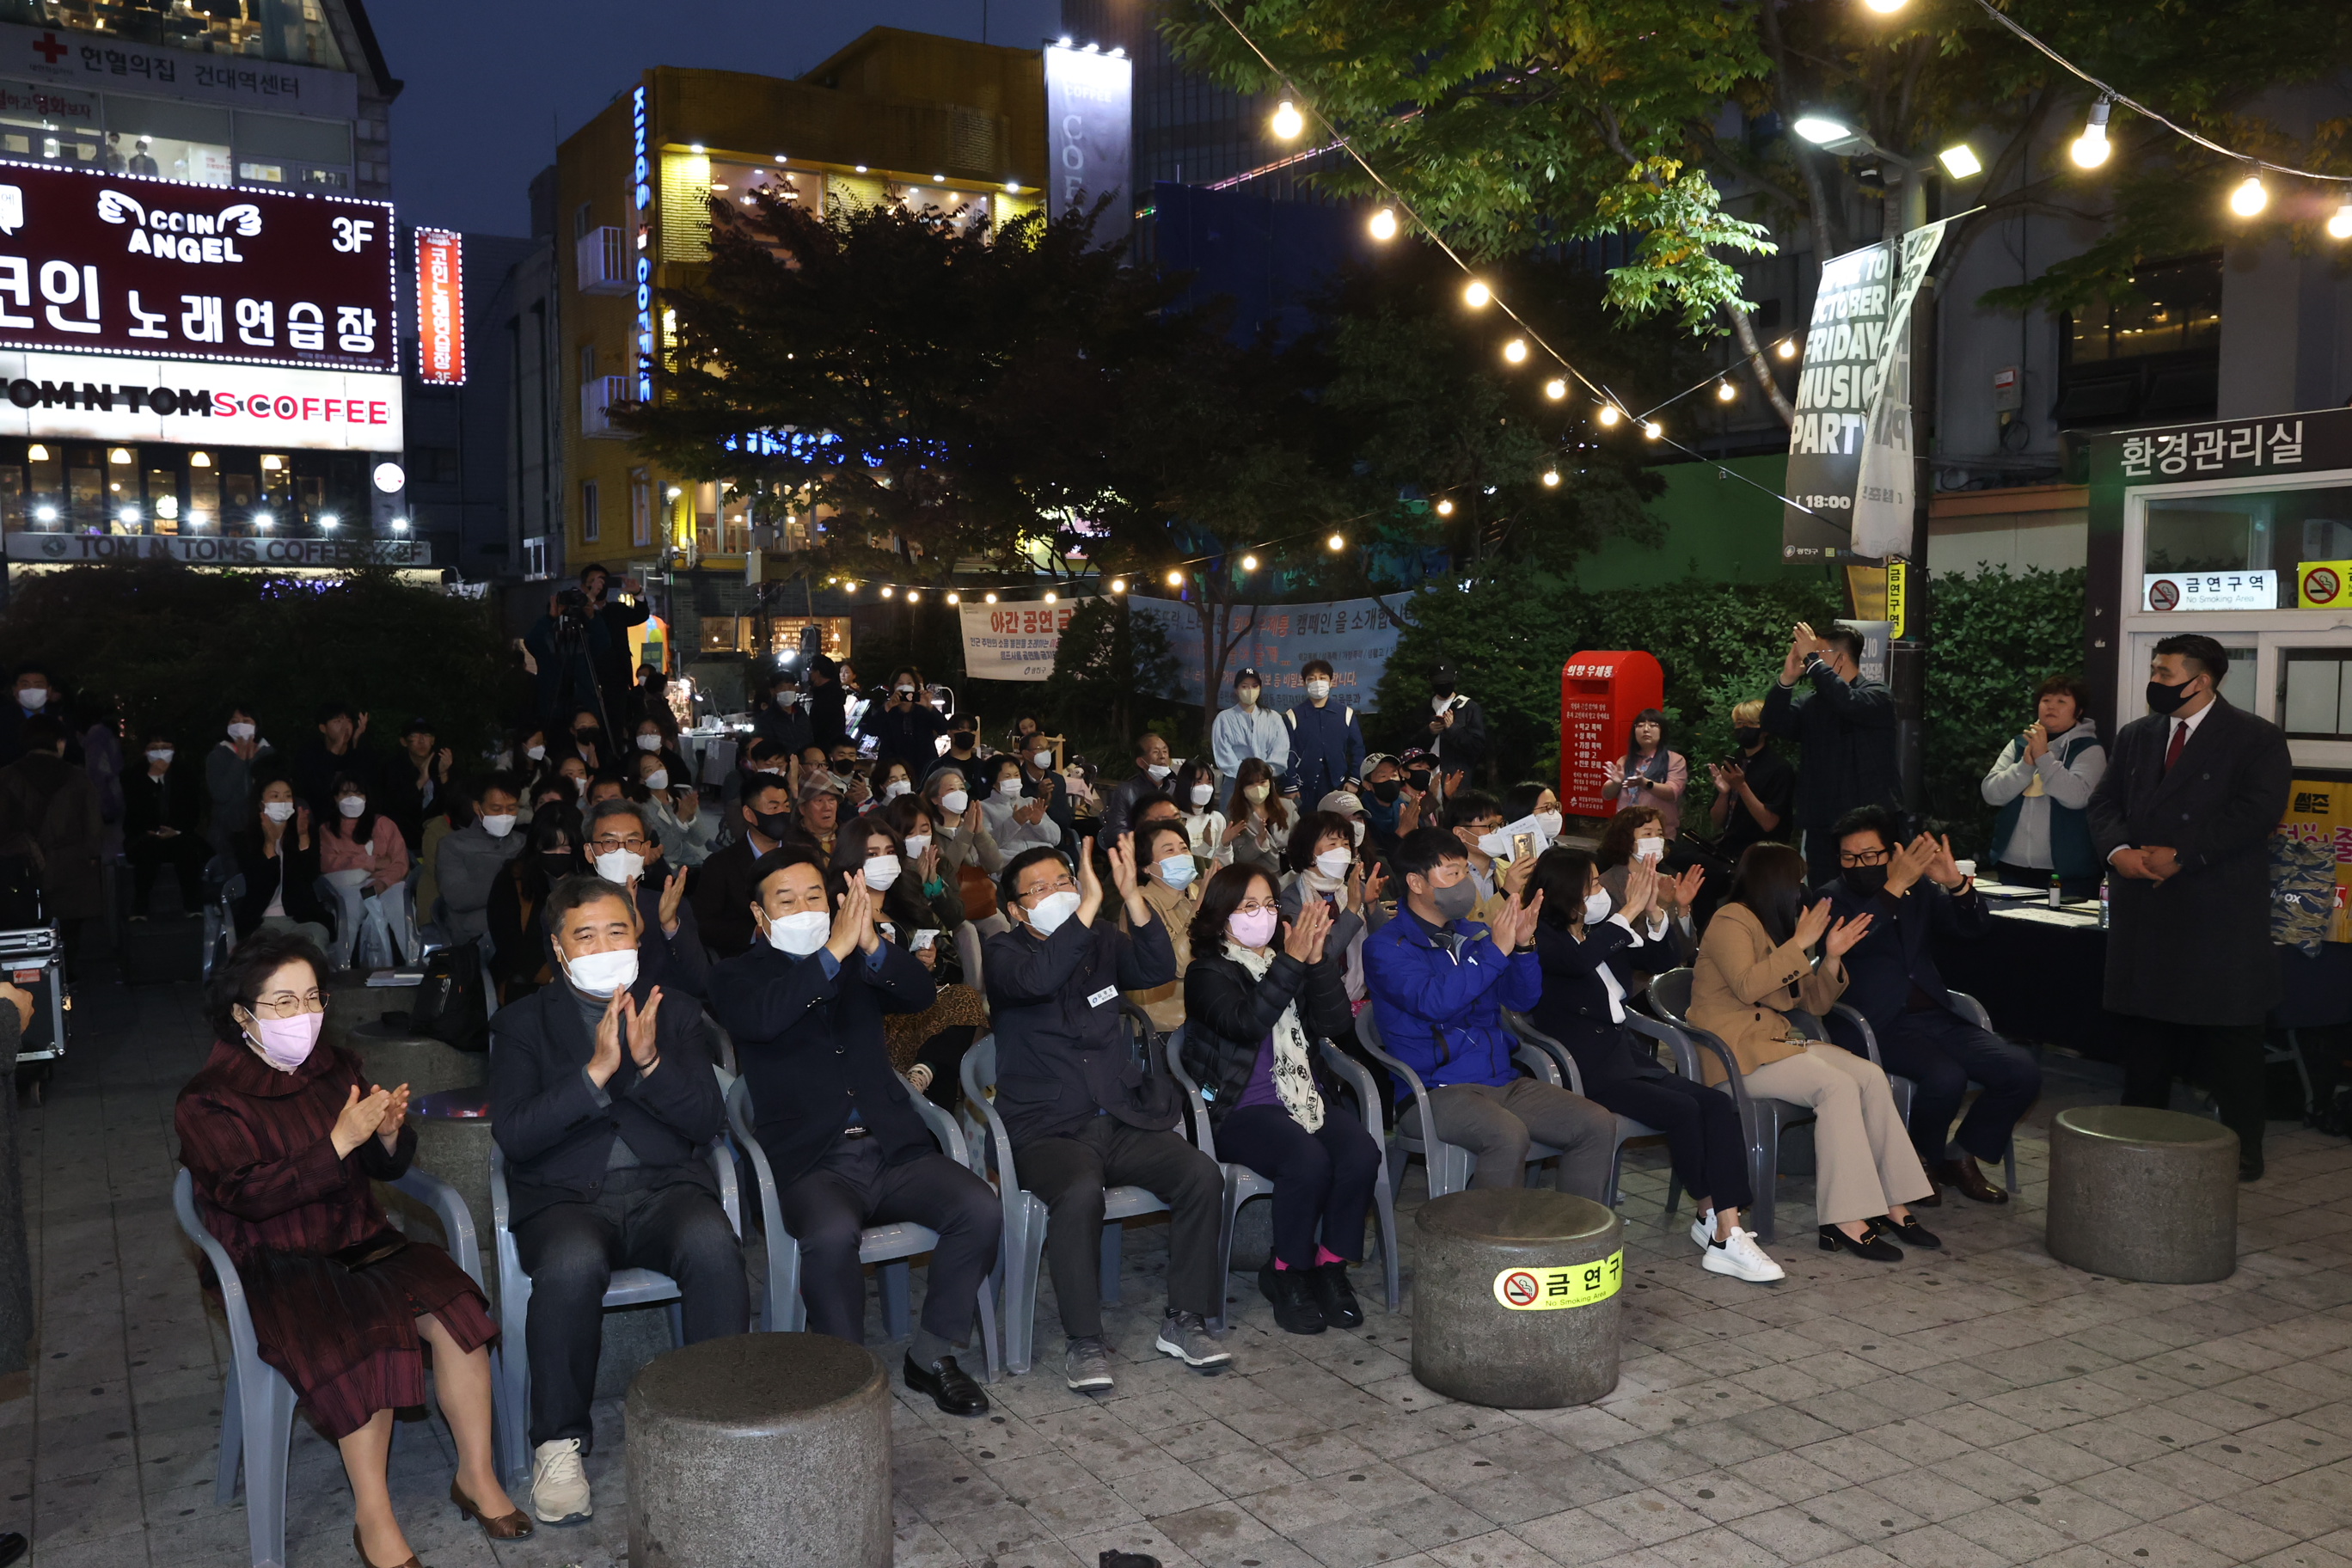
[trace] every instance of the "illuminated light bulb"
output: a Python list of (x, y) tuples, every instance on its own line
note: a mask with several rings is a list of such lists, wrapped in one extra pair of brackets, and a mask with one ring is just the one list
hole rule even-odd
[(136, 525), (140, 521), (141, 515), (137, 508), (123, 508), (118, 515), (118, 521), (126, 525)]
[(1121, 594), (1127, 591), (1127, 584), (1124, 578), (1114, 578), (1110, 584), (1110, 591), (1115, 594)]
[(1544, 388), (1547, 397), (1553, 400), (1564, 399), (1568, 393), (1568, 384), (1565, 379), (1556, 377), (1547, 382)]
[(1341, 534), (1335, 532), (1328, 537), (1326, 542), (1328, 549), (1336, 552), (1345, 549), (1346, 542)]
[[(36, 442), (28, 449), (28, 460), (37, 462), (47, 460), (49, 456), (48, 450), (45, 445)], [(200, 452), (192, 454), (191, 460), (193, 466), (206, 466), (209, 460), (205, 454)]]
[(54, 506), (45, 506), (36, 509), (35, 515), (37, 521), (45, 523), (57, 521), (58, 511)]
[(2232, 212), (2242, 217), (2252, 217), (2262, 213), (2267, 205), (2268, 195), (2259, 174), (2251, 174), (2231, 194), (2229, 204)]
[(1560, 482), (1560, 476), (1557, 469), (1546, 471), (1541, 477), (1541, 482), (1547, 487), (1557, 487)]
[(1870, 10), (1880, 15), (1892, 15), (1903, 9), (1908, 0), (1865, 0), (1865, 4)]
[(1436, 502), (1434, 510), (1439, 516), (1450, 516), (1454, 510), (1454, 503), (1449, 499), (1443, 499)]
[(856, 173), (861, 174), (866, 174), (869, 166), (862, 164), (853, 166)]
[(2347, 200), (2328, 221), (2326, 227), (2329, 237), (2339, 239), (2352, 238), (2352, 200)]
[(920, 594), (919, 590), (909, 589), (906, 596), (908, 603), (915, 603), (919, 601)]
[(1018, 181), (1007, 181), (1003, 188), (1007, 194), (1020, 194), (1022, 187)]
[(1798, 352), (1796, 342), (1791, 338), (1785, 338), (1777, 344), (1776, 351), (1779, 357), (1784, 360), (1795, 358)]
[(879, 590), (881, 597), (889, 598), (894, 596), (894, 587), (888, 584), (884, 584)]
[(1293, 140), (1301, 134), (1305, 127), (1304, 117), (1291, 100), (1286, 99), (1280, 101), (1270, 121), (1271, 131), (1278, 138), (1285, 141)]
[(110, 462), (118, 465), (127, 465), (132, 462), (132, 457), (127, 448), (119, 447), (110, 450)]
[(680, 498), (683, 492), (681, 488), (674, 485), (667, 488), (667, 495), (668, 499), (673, 500)]
[(1937, 154), (1938, 161), (1951, 178), (1958, 180), (1970, 179), (1982, 173), (1982, 165), (1980, 160), (1970, 146), (1964, 142), (1945, 149)]
[(255, 526), (266, 530), (272, 526), (273, 517), (266, 511), (254, 514), (253, 521)]
[(961, 605), (961, 597), (959, 593), (950, 592), (946, 596), (946, 603), (951, 605)]
[(1492, 296), (1489, 287), (1481, 280), (1475, 279), (1465, 286), (1463, 296), (1465, 304), (1472, 309), (1481, 309), (1490, 302)]
[[(207, 452), (196, 451), (190, 454), (190, 466), (194, 468), (207, 468), (212, 466), (212, 459)], [(38, 460), (46, 456), (45, 450), (37, 447), (32, 453), (33, 459)]]
[(1727, 380), (1718, 384), (1717, 393), (1717, 401), (1727, 404), (1736, 400), (1738, 395), (1736, 387), (1730, 381)]
[(318, 520), (322, 528), (331, 530), (336, 527), (340, 521), (337, 515), (331, 512), (320, 514)]
[(984, 604), (992, 605), (998, 602), (998, 595), (992, 592), (984, 594)]
[(689, 144), (689, 152), (696, 154), (700, 154), (706, 152), (705, 145), (698, 142)]
[(411, 519), (405, 516), (402, 516), (393, 519), (393, 527), (396, 532), (405, 532), (410, 525)]
[(1507, 342), (1501, 352), (1507, 362), (1515, 364), (1522, 363), (1527, 359), (1528, 352), (1528, 346), (1524, 339), (1514, 339)]
[(1620, 420), (1620, 411), (1612, 405), (1603, 405), (1598, 411), (1598, 422), (1605, 427), (1612, 426)]
[(844, 591), (849, 593), (855, 593), (859, 585), (854, 581), (848, 581), (843, 584)]
[(1373, 213), (1368, 222), (1368, 230), (1373, 239), (1383, 242), (1389, 241), (1396, 236), (1399, 226), (1397, 216), (1393, 209), (1383, 206)]
[(1645, 438), (1655, 440), (1663, 437), (1663, 425), (1655, 420), (1644, 423), (1643, 433)]
[(1257, 557), (1252, 554), (1243, 556), (1239, 563), (1241, 571), (1249, 572), (1256, 570), (1259, 564)]
[(774, 162), (779, 164), (783, 164), (788, 162), (787, 155), (782, 153), (774, 154)]
[(2101, 166), (2107, 161), (2111, 151), (2105, 135), (2112, 108), (2112, 100), (2103, 96), (2092, 109), (2084, 132), (2070, 146), (2070, 156), (2076, 165), (2084, 169), (2094, 169)]
[(1167, 574), (1166, 580), (1169, 585), (1180, 587), (1183, 584), (1183, 575), (1181, 570), (1171, 570)]
[(1049, 605), (1057, 602), (1057, 596), (1055, 592), (1047, 591), (1044, 595), (1044, 602)]

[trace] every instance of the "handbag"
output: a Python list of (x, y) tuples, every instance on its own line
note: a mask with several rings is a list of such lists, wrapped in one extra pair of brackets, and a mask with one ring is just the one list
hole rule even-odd
[(409, 1023), (413, 1034), (439, 1041), (459, 1050), (478, 1054), (488, 1051), (489, 1041), (488, 1016), (478, 938), (452, 947), (441, 949), (428, 956)]

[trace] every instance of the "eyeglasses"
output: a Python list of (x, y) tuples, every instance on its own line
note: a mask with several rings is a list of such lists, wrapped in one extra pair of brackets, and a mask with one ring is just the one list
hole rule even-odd
[(323, 1013), (325, 1000), (320, 989), (314, 987), (305, 992), (279, 991), (257, 998), (252, 1009), (258, 1017), (281, 1019), (310, 1013)]
[(592, 840), (592, 847), (600, 851), (626, 850), (639, 853), (647, 847), (649, 842), (642, 833), (625, 836), (601, 835)]
[(1250, 915), (1271, 912), (1279, 913), (1278, 902), (1272, 899), (1253, 899), (1247, 900), (1236, 906), (1236, 914)]
[(1055, 882), (1033, 888), (1020, 894), (1020, 898), (1024, 900), (1032, 900), (1057, 892), (1076, 890), (1076, 883), (1071, 876), (1066, 873)]
[(1868, 867), (1885, 863), (1891, 859), (1891, 852), (1883, 848), (1877, 851), (1852, 852), (1840, 852), (1839, 862), (1843, 867)]

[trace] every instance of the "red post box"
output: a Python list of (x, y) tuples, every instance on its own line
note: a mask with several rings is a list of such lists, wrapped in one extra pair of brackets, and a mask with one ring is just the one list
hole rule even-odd
[(1639, 650), (1581, 651), (1562, 668), (1560, 689), (1560, 774), (1558, 793), (1565, 814), (1587, 816), (1613, 816), (1614, 804), (1601, 795), (1605, 763), (1625, 756), (1634, 719), (1643, 710), (1663, 707), (1663, 668), (1654, 656)]

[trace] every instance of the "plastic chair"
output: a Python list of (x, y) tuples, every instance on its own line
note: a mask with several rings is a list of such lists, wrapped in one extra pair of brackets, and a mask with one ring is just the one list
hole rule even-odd
[[(1000, 1295), (1004, 1367), (1015, 1376), (1027, 1373), (1032, 1365), (1035, 1314), (1049, 1215), (1044, 1201), (1020, 1186), (1008, 1133), (991, 1100), (998, 1073), (993, 1033), (979, 1037), (965, 1055), (960, 1075), (966, 1105), (966, 1144), (972, 1169), (985, 1179), (992, 1179), (1004, 1206), (1004, 1223), (995, 1284)], [(1118, 1303), (1121, 1231), (1126, 1218), (1167, 1210), (1167, 1204), (1140, 1186), (1124, 1185), (1106, 1188), (1102, 1244), (1102, 1300), (1106, 1305)]]
[[(1502, 1016), (1505, 1026), (1523, 1043), (1536, 1047), (1550, 1055), (1564, 1075), (1568, 1089), (1582, 1098), (1585, 1094), (1578, 1064), (1565, 1045), (1538, 1030), (1525, 1016), (1506, 1010)], [(1664, 1136), (1659, 1131), (1625, 1115), (1616, 1113), (1617, 1134), (1603, 1202), (1613, 1209), (1619, 1202), (1622, 1149), (1627, 1142), (1636, 1139)], [(1671, 1173), (1666, 1212), (1670, 1215), (1676, 1205), (1680, 1189), (1679, 1178)]]
[[(1272, 1195), (1275, 1184), (1244, 1164), (1219, 1161), (1225, 1177), (1224, 1207), (1219, 1243), (1219, 1278), (1229, 1276), (1235, 1220), (1242, 1206), (1254, 1198)], [(1383, 1264), (1387, 1310), (1395, 1313), (1400, 1302), (1400, 1280), (1392, 1193), (1387, 1177), (1385, 1143), (1375, 1134), (1381, 1164), (1375, 1179), (1374, 1196)], [(1164, 1047), (1168, 1068), (1187, 1095), (1196, 1146), (1213, 1159), (1219, 1159), (1204, 1097), (1181, 1062), (1182, 1027), (1169, 1035)], [(1373, 1109), (1365, 1118), (1368, 1128), (1377, 1115), (1378, 1094), (1370, 1073), (1339, 1051), (1328, 1038), (1318, 1040), (1318, 1048), (1328, 1068), (1354, 1089), (1360, 1104)], [(1212, 1321), (1213, 1331), (1223, 1332), (1225, 1318), (1221, 1311)]]
[[(1833, 1016), (1853, 1026), (1859, 1033), (1868, 1060), (1885, 1068), (1875, 1033), (1864, 1016), (1850, 1005), (1840, 1002), (1832, 1007)], [(1958, 1011), (1971, 1024), (1988, 1033), (1996, 1033), (1986, 1010), (1974, 996), (1953, 989), (1949, 994)], [(1886, 1076), (1900, 1115), (1907, 1128), (1916, 1095), (1916, 1083), (1907, 1078), (1889, 1072)], [(2014, 1194), (2019, 1185), (2014, 1136), (2003, 1151), (2003, 1166), (2008, 1190)], [(1832, 1039), (1826, 1028), (1807, 1031), (1825, 1042)], [(1981, 1089), (1983, 1086), (1972, 1079), (1969, 1086)]]
[[(250, 1554), (254, 1568), (282, 1568), (286, 1561), (287, 1481), (291, 1428), (298, 1399), (283, 1374), (260, 1358), (247, 1298), (233, 1258), (209, 1229), (194, 1192), (192, 1174), (184, 1167), (175, 1173), (172, 1202), (181, 1227), (209, 1262), (217, 1279), (232, 1345), (232, 1361), (225, 1384), (215, 1480), (215, 1504), (226, 1508), (235, 1500), (241, 1460), (244, 1468)], [(453, 1258), (478, 1284), (481, 1282), (480, 1258), (470, 1214), (456, 1189), (426, 1173), (414, 1169), (389, 1184), (435, 1211)]]
[[(500, 1468), (512, 1479), (528, 1475), (532, 1458), (527, 1433), (530, 1384), (526, 1331), (532, 1280), (522, 1268), (509, 1221), (510, 1211), (503, 1152), (493, 1140), (490, 1154), (489, 1179), (499, 1281), (499, 1337), (494, 1357), (495, 1386), (500, 1409), (498, 1426)], [(683, 1343), (681, 1290), (674, 1278), (655, 1270), (633, 1268), (614, 1270), (601, 1304), (604, 1310), (667, 1302), (673, 1343)], [(731, 1151), (723, 1134), (705, 1152), (718, 1184), (722, 1206), (739, 1238), (742, 1236), (740, 1192)], [(729, 1080), (721, 1074), (722, 1093)]]
[[(800, 1291), (801, 1248), (786, 1228), (772, 1169), (755, 1132), (748, 1081), (739, 1078), (728, 1089), (728, 1122), (737, 1147), (750, 1159), (766, 1237), (766, 1285), (761, 1327), (767, 1331), (797, 1332), (806, 1329), (806, 1307)], [(887, 1333), (892, 1341), (906, 1339), (911, 1331), (910, 1259), (936, 1249), (938, 1232), (909, 1221), (863, 1227), (859, 1240), (859, 1262), (877, 1266)], [(970, 1168), (967, 1149), (951, 1116), (909, 1087), (910, 1100), (950, 1158)], [(977, 1301), (986, 1382), (997, 1380), (999, 1359), (994, 1307), (985, 1289)]]
[(246, 895), (247, 884), (241, 872), (231, 872), (214, 880), (222, 860), (226, 859), (233, 868), (235, 860), (218, 856), (206, 870), (205, 880), (209, 894), (203, 908), (201, 977), (207, 981), (215, 964), (233, 952), (237, 941), (234, 912), (234, 902)]
[[(1394, 1124), (1383, 1130), (1384, 1164), (1391, 1202), (1402, 1187), (1406, 1159), (1422, 1156), (1427, 1175), (1428, 1195), (1433, 1198), (1467, 1189), (1477, 1161), (1467, 1148), (1438, 1139), (1424, 1119), (1426, 1138), (1405, 1133), (1403, 1108), (1408, 1102), (1425, 1102), (1429, 1092), (1415, 1069), (1385, 1051), (1372, 1006), (1368, 1005), (1355, 1015), (1357, 1041), (1373, 1059), (1397, 1078), (1404, 1089)], [(1513, 1059), (1541, 1081), (1564, 1088), (1559, 1069), (1549, 1054), (1521, 1042), (1515, 1049)], [(1554, 1146), (1530, 1142), (1527, 1163), (1531, 1167), (1562, 1153)], [(1567, 1193), (1565, 1166), (1555, 1174), (1556, 1190)]]
[(951, 936), (965, 983), (986, 995), (982, 967), (982, 936), (974, 921), (967, 920), (956, 925)]
[(1688, 1022), (1687, 1014), (1696, 972), (1681, 966), (1654, 978), (1648, 994), (1671, 1033), (1662, 1037), (1654, 1028), (1640, 1027), (1639, 1032), (1667, 1039), (1685, 1070), (1696, 1073), (1696, 1052), (1703, 1049), (1716, 1056), (1727, 1075), (1726, 1088), (1732, 1093), (1748, 1140), (1753, 1195), (1750, 1228), (1760, 1242), (1769, 1243), (1777, 1237), (1777, 1184), (1780, 1142), (1785, 1129), (1815, 1120), (1811, 1108), (1790, 1101), (1750, 1094), (1734, 1052), (1718, 1037)]

